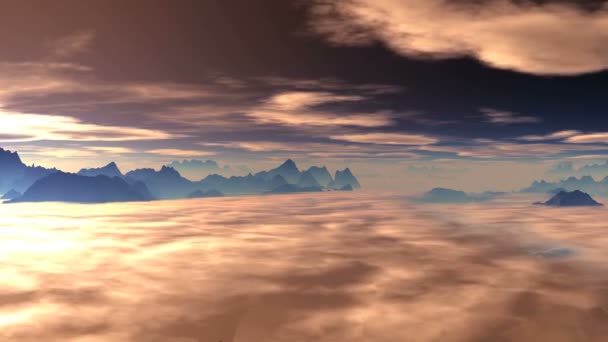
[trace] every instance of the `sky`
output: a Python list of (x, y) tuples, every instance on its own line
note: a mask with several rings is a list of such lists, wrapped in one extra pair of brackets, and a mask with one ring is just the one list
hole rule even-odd
[(180, 159), (213, 159), (224, 165), (246, 165), (254, 171), (270, 168), (291, 157), (301, 166), (326, 165), (333, 170), (349, 165), (367, 189), (413, 191), (440, 185), (468, 190), (514, 190), (536, 179), (561, 177), (553, 171), (559, 164), (579, 167), (608, 160), (608, 1), (442, 0), (176, 0), (172, 1), (84, 0), (0, 0), (0, 126), (0, 146), (19, 151), (25, 162), (75, 171), (116, 161), (123, 171), (141, 167), (156, 167)]

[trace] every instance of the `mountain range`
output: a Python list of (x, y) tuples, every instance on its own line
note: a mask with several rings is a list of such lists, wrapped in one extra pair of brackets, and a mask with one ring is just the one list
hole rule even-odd
[(60, 201), (89, 203), (100, 202), (211, 197), (230, 195), (259, 194), (328, 191), (351, 191), (362, 187), (350, 169), (338, 170), (333, 178), (326, 167), (314, 166), (301, 172), (293, 160), (289, 159), (276, 168), (244, 176), (235, 176), (227, 177), (215, 174), (210, 175), (199, 181), (193, 181), (183, 177), (174, 167), (162, 166), (159, 171), (149, 168), (137, 169), (123, 174), (114, 162), (99, 168), (84, 168), (75, 174), (65, 173), (55, 169), (47, 169), (33, 166), (29, 167), (22, 163), (17, 153), (0, 149), (0, 194), (9, 193), (12, 202), (41, 201)]
[(26, 190), (37, 180), (57, 171), (56, 169), (48, 169), (34, 165), (30, 166), (25, 165), (20, 158), (17, 152), (8, 151), (0, 148), (0, 193), (3, 194), (11, 190), (22, 193)]
[(128, 184), (125, 180), (119, 177), (110, 177), (103, 175), (91, 177), (68, 173), (58, 171), (38, 180), (21, 196), (10, 200), (9, 203), (24, 202), (47, 202), (52, 201), (67, 202), (90, 203), (120, 202), (133, 201), (148, 201), (154, 199), (150, 194), (145, 184), (141, 182), (136, 182), (132, 184)]
[(422, 202), (433, 203), (468, 203), (488, 201), (506, 194), (503, 192), (496, 192), (488, 191), (481, 193), (467, 193), (463, 191), (444, 188), (435, 188), (415, 199)]
[(202, 178), (212, 174), (216, 174), (228, 177), (231, 176), (241, 176), (252, 172), (248, 167), (244, 166), (225, 165), (221, 166), (215, 160), (201, 160), (194, 159), (190, 160), (174, 161), (166, 165), (175, 169), (183, 176), (189, 179), (202, 179)]
[(579, 178), (573, 176), (563, 179), (557, 182), (548, 182), (544, 180), (535, 181), (528, 187), (521, 190), (519, 192), (530, 193), (557, 193), (562, 190), (567, 191), (571, 191), (580, 190), (593, 195), (602, 196), (606, 196), (608, 193), (608, 177), (603, 178), (601, 181), (597, 181), (591, 176), (583, 176)]

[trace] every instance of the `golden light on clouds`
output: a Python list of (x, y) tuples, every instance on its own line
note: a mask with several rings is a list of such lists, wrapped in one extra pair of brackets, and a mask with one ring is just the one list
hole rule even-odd
[(395, 196), (335, 192), (326, 194), (221, 198), (223, 199), (92, 205), (61, 204), (57, 203), (0, 205), (0, 258), (3, 280), (0, 286), (0, 340), (10, 342), (35, 341), (201, 341), (205, 342), (290, 341), (494, 341), (498, 335), (501, 341), (604, 341), (608, 331), (604, 307), (606, 302), (606, 210), (599, 208), (563, 209), (556, 218), (555, 209), (540, 207), (530, 210), (531, 197), (508, 197), (498, 203), (421, 206)]
[(387, 145), (430, 145), (439, 142), (439, 140), (435, 138), (423, 135), (417, 134), (387, 133), (367, 133), (365, 134), (355, 134), (333, 135), (329, 138), (336, 140), (359, 143), (365, 143)]
[[(176, 137), (172, 134), (159, 130), (119, 126), (107, 126), (85, 123), (75, 118), (67, 116), (38, 114), (31, 114), (2, 111), (0, 108), (0, 127), (11, 127), (8, 137), (0, 138), (1, 142), (27, 142), (44, 140), (55, 141), (129, 141), (152, 140), (164, 140)], [(10, 136), (11, 132), (15, 132), (15, 136)]]
[(196, 157), (211, 156), (216, 154), (215, 152), (205, 151), (194, 150), (178, 149), (155, 149), (153, 150), (147, 150), (146, 153), (160, 155), (164, 156), (187, 157)]
[(367, 113), (341, 113), (339, 114), (321, 110), (314, 107), (325, 104), (338, 104), (344, 102), (360, 101), (364, 98), (360, 96), (349, 96), (323, 92), (311, 92), (300, 91), (296, 92), (285, 92), (277, 94), (271, 97), (261, 105), (248, 111), (247, 115), (253, 118), (256, 122), (266, 124), (277, 124), (291, 126), (308, 126), (334, 128), (342, 126), (369, 127), (377, 127), (388, 126), (392, 124), (394, 119), (392, 114), (387, 112)]
[(598, 133), (581, 134), (572, 136), (566, 139), (567, 142), (574, 143), (608, 143), (608, 132), (596, 132)]
[(567, 4), (533, 4), (529, 2), (516, 3), (512, 1), (491, 1), (460, 3), (441, 0), (341, 0), (331, 1), (319, 0), (313, 12), (312, 28), (333, 43), (341, 45), (367, 45), (378, 40), (398, 53), (410, 57), (433, 58), (445, 58), (471, 56), (491, 66), (533, 74), (570, 75), (600, 71), (608, 68), (608, 6), (594, 12), (586, 11)]
[(537, 141), (554, 140), (567, 138), (575, 136), (581, 134), (581, 132), (580, 131), (572, 130), (566, 130), (564, 131), (560, 131), (545, 135), (529, 135), (518, 138), (519, 140), (532, 141)]

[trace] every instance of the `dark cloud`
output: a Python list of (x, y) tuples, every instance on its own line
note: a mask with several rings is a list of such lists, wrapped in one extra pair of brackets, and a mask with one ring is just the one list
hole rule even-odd
[[(533, 153), (549, 158), (600, 152), (607, 139), (598, 127), (606, 126), (604, 93), (608, 81), (606, 72), (567, 77), (544, 77), (498, 69), (480, 62), (478, 56), (457, 51), (447, 59), (411, 57), (402, 53), (376, 32), (351, 17), (339, 22), (319, 21), (317, 1), (267, 1), (264, 6), (243, 0), (209, 1), (180, 0), (173, 2), (151, 0), (144, 6), (136, 1), (62, 1), (51, 4), (40, 0), (33, 6), (14, 1), (3, 7), (4, 20), (0, 22), (0, 107), (7, 123), (24, 113), (42, 116), (28, 118), (70, 118), (83, 125), (73, 135), (61, 130), (54, 140), (35, 138), (20, 146), (49, 156), (48, 147), (62, 148), (62, 155), (98, 155), (82, 146), (128, 149), (130, 158), (165, 164), (169, 155), (214, 155), (232, 164), (244, 158), (254, 163), (263, 158), (303, 157), (332, 160), (442, 158), (530, 158)], [(567, 14), (600, 25), (604, 11), (599, 2), (535, 2), (505, 2), (505, 8), (516, 12), (528, 7), (523, 27), (530, 25), (529, 15), (549, 16), (549, 24)], [(410, 9), (438, 8), (444, 22), (479, 11), (486, 14), (479, 23), (496, 23), (491, 13), (496, 1), (464, 1), (449, 5), (433, 1)], [(530, 57), (526, 52), (548, 53), (568, 60), (583, 54), (601, 31), (588, 28), (558, 36), (584, 45), (565, 54), (551, 46), (508, 55)], [(498, 34), (498, 38), (482, 41), (494, 46), (510, 36), (528, 42), (544, 35), (514, 33), (499, 25), (482, 32)], [(316, 27), (366, 44), (332, 44), (311, 31), (311, 18), (317, 24), (337, 25)], [(125, 132), (128, 127), (143, 129), (129, 139), (108, 139), (112, 130)], [(595, 68), (584, 58), (571, 65), (583, 68)], [(334, 10), (342, 13), (346, 2), (333, 1)], [(404, 11), (399, 3), (385, 20)], [(393, 6), (390, 0), (363, 6)], [(556, 5), (556, 12), (539, 13)], [(146, 139), (151, 136), (168, 137), (162, 140)], [(353, 1), (354, 10), (365, 1)], [(28, 156), (37, 160), (41, 155)]]

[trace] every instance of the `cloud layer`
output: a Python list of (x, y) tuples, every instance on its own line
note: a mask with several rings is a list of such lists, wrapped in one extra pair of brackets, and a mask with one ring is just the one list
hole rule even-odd
[(312, 30), (324, 35), (332, 44), (362, 46), (379, 41), (403, 56), (422, 58), (447, 58), (469, 56), (494, 67), (541, 75), (571, 75), (601, 71), (608, 67), (608, 7), (590, 11), (566, 4), (535, 4), (525, 1), (516, 3), (506, 0), (463, 2), (436, 0), (317, 0), (313, 10)]

